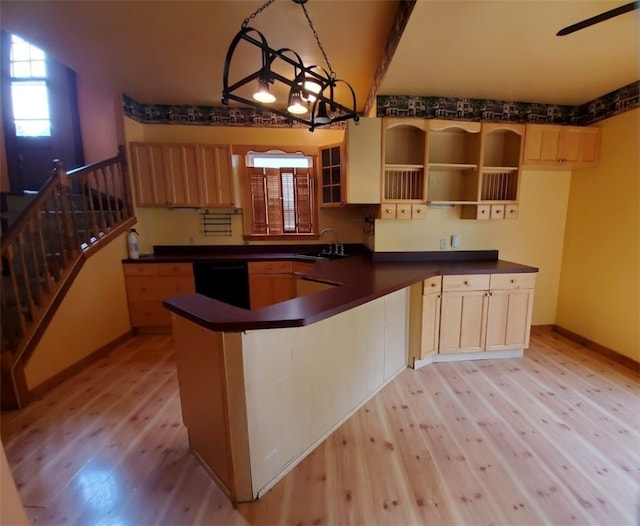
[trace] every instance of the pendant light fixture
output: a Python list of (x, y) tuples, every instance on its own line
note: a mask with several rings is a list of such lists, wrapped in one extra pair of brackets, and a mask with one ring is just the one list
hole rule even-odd
[[(356, 98), (352, 86), (345, 81), (337, 78), (306, 9), (305, 3), (309, 0), (291, 0), (301, 7), (326, 63), (327, 69), (316, 65), (306, 66), (298, 53), (288, 48), (274, 49), (270, 47), (264, 35), (248, 25), (250, 21), (276, 1), (269, 0), (243, 21), (241, 28), (232, 41), (226, 55), (223, 73), (223, 84), (222, 103), (227, 104), (231, 100), (283, 116), (290, 122), (296, 121), (305, 125), (312, 131), (318, 127), (353, 119), (357, 122), (359, 118), (356, 109)], [(235, 51), (242, 41), (247, 44), (256, 51), (256, 71), (232, 84), (229, 79), (230, 68)], [(348, 101), (345, 106), (335, 100), (336, 89), (339, 85), (347, 88), (341, 92), (347, 94)], [(283, 91), (274, 89), (283, 84), (289, 90), (286, 100), (280, 100), (280, 108), (274, 94)], [(247, 59), (247, 55), (243, 53), (243, 66)], [(288, 75), (281, 74), (284, 71), (289, 71)], [(246, 93), (252, 93), (250, 99)]]

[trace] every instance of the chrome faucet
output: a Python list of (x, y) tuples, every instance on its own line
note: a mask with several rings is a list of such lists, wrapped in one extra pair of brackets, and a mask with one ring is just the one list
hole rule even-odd
[(320, 233), (320, 240), (325, 233), (332, 233), (335, 239), (335, 241), (333, 245), (330, 244), (328, 253), (330, 254), (333, 253), (339, 255), (344, 255), (344, 249), (343, 245), (339, 243), (338, 236), (337, 232), (331, 228), (324, 228)]

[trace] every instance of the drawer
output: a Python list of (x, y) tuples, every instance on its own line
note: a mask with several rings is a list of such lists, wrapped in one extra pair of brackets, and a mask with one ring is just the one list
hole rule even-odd
[(490, 280), (490, 274), (473, 274), (471, 275), (447, 275), (442, 277), (442, 291), (485, 290), (489, 290)]
[(133, 302), (129, 304), (130, 321), (133, 327), (147, 327), (170, 326), (171, 322), (170, 311), (164, 308), (161, 302), (149, 302), (144, 301), (140, 302)]
[(535, 287), (536, 273), (508, 273), (504, 274), (491, 274), (490, 286), (491, 290), (506, 289), (532, 289)]
[(476, 219), (482, 220), (485, 219), (490, 219), (491, 207), (490, 205), (478, 205), (476, 211)]
[(412, 204), (411, 208), (412, 210), (412, 219), (424, 219), (426, 216), (426, 211), (427, 209), (426, 204)]
[(173, 276), (177, 275), (192, 276), (193, 274), (193, 267), (192, 263), (163, 263), (158, 265), (158, 272), (160, 276)]
[(297, 261), (293, 261), (293, 272), (296, 273), (304, 273), (308, 272), (312, 270), (314, 266), (314, 263)]
[(519, 205), (515, 204), (509, 204), (505, 206), (505, 219), (517, 219), (519, 214)]
[(155, 263), (146, 263), (148, 264), (136, 263), (134, 264), (128, 263), (123, 264), (124, 272), (125, 276), (154, 276), (158, 275), (158, 269), (159, 265)]
[(424, 280), (423, 285), (423, 295), (429, 294), (435, 292), (440, 292), (442, 280), (442, 276), (435, 276)]
[(492, 204), (490, 210), (490, 218), (493, 219), (503, 219), (505, 214), (505, 205), (497, 204)]
[(402, 204), (396, 204), (396, 219), (403, 220), (408, 220), (412, 218), (412, 205), (407, 203)]
[(167, 277), (163, 278), (150, 276), (151, 277), (127, 277), (126, 281), (127, 297), (129, 301), (160, 301), (168, 297), (182, 295), (196, 292), (193, 278), (185, 276), (178, 276), (171, 278)]
[(293, 273), (293, 261), (261, 261), (259, 262), (249, 262), (248, 267), (248, 274), (288, 273)]
[(395, 219), (397, 211), (396, 209), (396, 205), (387, 203), (381, 205), (379, 213), (380, 219)]

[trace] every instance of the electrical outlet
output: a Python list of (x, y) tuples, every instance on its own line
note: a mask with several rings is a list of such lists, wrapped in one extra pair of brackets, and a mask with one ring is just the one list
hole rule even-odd
[(440, 241), (440, 250), (446, 250), (447, 248), (447, 241), (445, 238), (441, 238)]

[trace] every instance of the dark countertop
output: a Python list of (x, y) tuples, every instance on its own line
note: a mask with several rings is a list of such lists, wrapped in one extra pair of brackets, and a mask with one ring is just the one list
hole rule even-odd
[[(537, 272), (537, 268), (498, 259), (498, 251), (465, 251), (371, 254), (354, 246), (347, 253), (361, 252), (349, 258), (330, 260), (317, 260), (312, 269), (304, 276), (321, 281), (342, 284), (333, 288), (254, 310), (247, 310), (212, 299), (199, 294), (191, 294), (164, 299), (163, 305), (169, 310), (211, 330), (233, 332), (247, 330), (302, 326), (311, 324), (406, 287), (430, 277), (437, 275), (477, 273), (482, 274), (520, 272), (528, 273)], [(196, 250), (192, 247), (184, 247), (184, 251), (176, 250), (172, 254), (154, 247), (156, 255), (126, 262), (166, 262), (206, 260), (213, 261), (283, 259), (296, 259), (299, 247), (279, 247), (271, 252), (263, 247), (257, 251), (244, 247), (218, 249)], [(303, 251), (310, 250), (308, 244)]]

